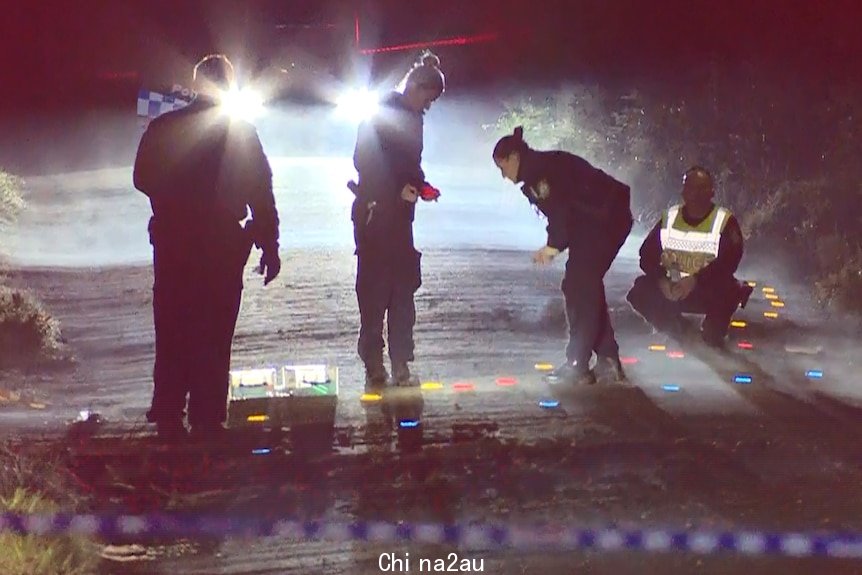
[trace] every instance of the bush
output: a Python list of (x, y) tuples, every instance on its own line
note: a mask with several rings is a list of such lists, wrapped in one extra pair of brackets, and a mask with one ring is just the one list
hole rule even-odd
[(58, 324), (32, 295), (25, 291), (0, 286), (0, 351), (0, 368), (8, 368), (49, 359), (55, 359), (60, 349), (60, 334)]
[[(16, 366), (42, 360), (55, 358), (60, 348), (60, 335), (58, 323), (49, 315), (40, 302), (27, 292), (0, 286), (0, 369)], [(24, 203), (20, 193), (21, 182), (17, 177), (0, 170), (0, 225), (13, 223)], [(0, 270), (0, 280), (4, 279), (2, 270)]]
[[(95, 572), (98, 556), (96, 546), (86, 539), (80, 537), (29, 535), (24, 536), (8, 533), (0, 533), (0, 571), (5, 575), (83, 575)], [(0, 511), (20, 513), (52, 513), (57, 511), (57, 506), (46, 499), (19, 488), (12, 496), (0, 498)]]
[[(71, 505), (68, 486), (59, 472), (58, 458), (47, 454), (33, 455), (24, 454), (4, 444), (0, 449), (0, 511), (26, 514), (53, 513), (61, 509), (58, 501)], [(99, 560), (97, 544), (83, 537), (30, 535), (24, 536), (0, 531), (0, 573), (7, 575), (83, 575), (95, 572)]]
[(16, 177), (0, 169), (0, 225), (13, 222), (16, 216), (24, 204), (20, 191), (21, 187), (21, 181)]
[(858, 209), (862, 199), (862, 104), (858, 85), (808, 78), (804, 85), (755, 61), (739, 66), (705, 65), (673, 82), (636, 81), (624, 87), (579, 85), (540, 94), (530, 94), (510, 103), (493, 128), (500, 136), (523, 124), (527, 141), (537, 149), (562, 149), (574, 152), (631, 185), (633, 209), (638, 220), (651, 228), (661, 210), (678, 199), (683, 171), (699, 163), (714, 173), (718, 202), (730, 207), (739, 216), (750, 250), (780, 245), (792, 252), (803, 276), (808, 279), (821, 301), (862, 310), (860, 271), (862, 247), (862, 218)]

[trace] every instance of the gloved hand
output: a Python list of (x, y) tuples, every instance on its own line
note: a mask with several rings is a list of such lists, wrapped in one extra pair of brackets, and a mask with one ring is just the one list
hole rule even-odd
[(265, 276), (264, 279), (264, 285), (267, 285), (278, 276), (281, 268), (281, 260), (276, 250), (267, 250), (262, 254), (258, 268), (258, 273)]
[(676, 301), (673, 291), (674, 291), (673, 284), (669, 278), (664, 277), (659, 280), (659, 287), (662, 294), (666, 299), (672, 301)]
[(433, 201), (437, 201), (441, 194), (439, 190), (428, 183), (426, 181), (419, 193), (420, 198), (424, 201), (428, 202)]
[(546, 245), (538, 250), (533, 256), (533, 261), (538, 264), (543, 265), (551, 263), (553, 260), (560, 252), (558, 249)]
[(694, 275), (690, 275), (683, 278), (679, 281), (673, 284), (672, 291), (674, 301), (678, 301), (686, 299), (691, 293), (695, 287), (698, 279)]

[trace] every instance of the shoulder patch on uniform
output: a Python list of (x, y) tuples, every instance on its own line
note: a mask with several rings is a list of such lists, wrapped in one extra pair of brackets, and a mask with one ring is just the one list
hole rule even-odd
[(548, 183), (544, 178), (537, 183), (536, 188), (532, 190), (533, 194), (537, 199), (544, 200), (548, 198), (550, 194), (550, 187)]

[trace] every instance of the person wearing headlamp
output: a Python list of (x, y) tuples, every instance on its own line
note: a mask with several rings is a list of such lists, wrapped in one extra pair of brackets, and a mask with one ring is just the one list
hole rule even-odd
[(352, 211), (357, 260), (356, 290), (361, 322), (357, 348), (366, 370), (366, 387), (372, 389), (384, 386), (389, 378), (383, 363), (383, 334), (384, 320), (388, 321), (388, 344), (394, 384), (402, 386), (416, 385), (417, 381), (410, 373), (409, 364), (414, 358), (415, 293), (421, 285), (421, 254), (414, 247), (413, 224), (417, 199), (436, 200), (440, 193), (427, 183), (421, 165), (423, 146), (423, 115), (444, 92), (445, 80), (437, 57), (428, 51), (405, 76), (403, 92), (394, 91), (381, 102), (375, 115), (360, 125), (354, 155), (354, 164), (358, 174), (358, 184), (351, 182), (349, 186), (356, 196)]
[[(223, 429), (226, 411), (232, 340), (240, 306), (244, 270), (253, 244), (262, 250), (259, 270), (268, 285), (280, 272), (278, 214), (272, 190), (272, 173), (254, 126), (223, 113), (219, 97), (234, 85), (234, 69), (226, 56), (214, 53), (201, 59), (193, 69), (194, 100), (187, 107), (161, 115), (152, 121), (141, 139), (134, 167), (134, 186), (148, 197), (152, 208), (149, 231), (154, 263), (153, 307), (156, 345), (153, 377), (154, 389), (148, 420), (157, 424), (159, 438), (172, 443), (186, 438), (184, 415), (188, 401), (188, 420), (193, 435), (202, 440), (214, 439)], [(251, 211), (251, 218), (244, 228), (241, 224)]]

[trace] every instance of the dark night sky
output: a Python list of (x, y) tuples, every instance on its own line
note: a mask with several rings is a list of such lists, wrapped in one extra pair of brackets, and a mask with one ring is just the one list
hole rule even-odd
[[(479, 46), (440, 49), (453, 83), (462, 85), (504, 80), (534, 81), (589, 76), (600, 78), (640, 75), (667, 78), (712, 58), (732, 65), (752, 57), (779, 71), (818, 81), (860, 75), (861, 40), (857, 30), (862, 8), (857, 0), (765, 0), (717, 2), (713, 0), (595, 0), (541, 1), (480, 0), (316, 2), (312, 1), (143, 0), (131, 2), (112, 0), (5, 0), (4, 21), (0, 26), (0, 62), (6, 74), (2, 99), (3, 108), (25, 105), (78, 105), (106, 100), (136, 88), (178, 54), (186, 59), (246, 38), (244, 48), (260, 60), (283, 58), (292, 43), (326, 61), (348, 53), (353, 43), (353, 12), (359, 11), (364, 44), (407, 42), (491, 31), (498, 32), (503, 41)], [(99, 74), (134, 71), (138, 78), (108, 81)], [(396, 57), (377, 59), (384, 65)]]

